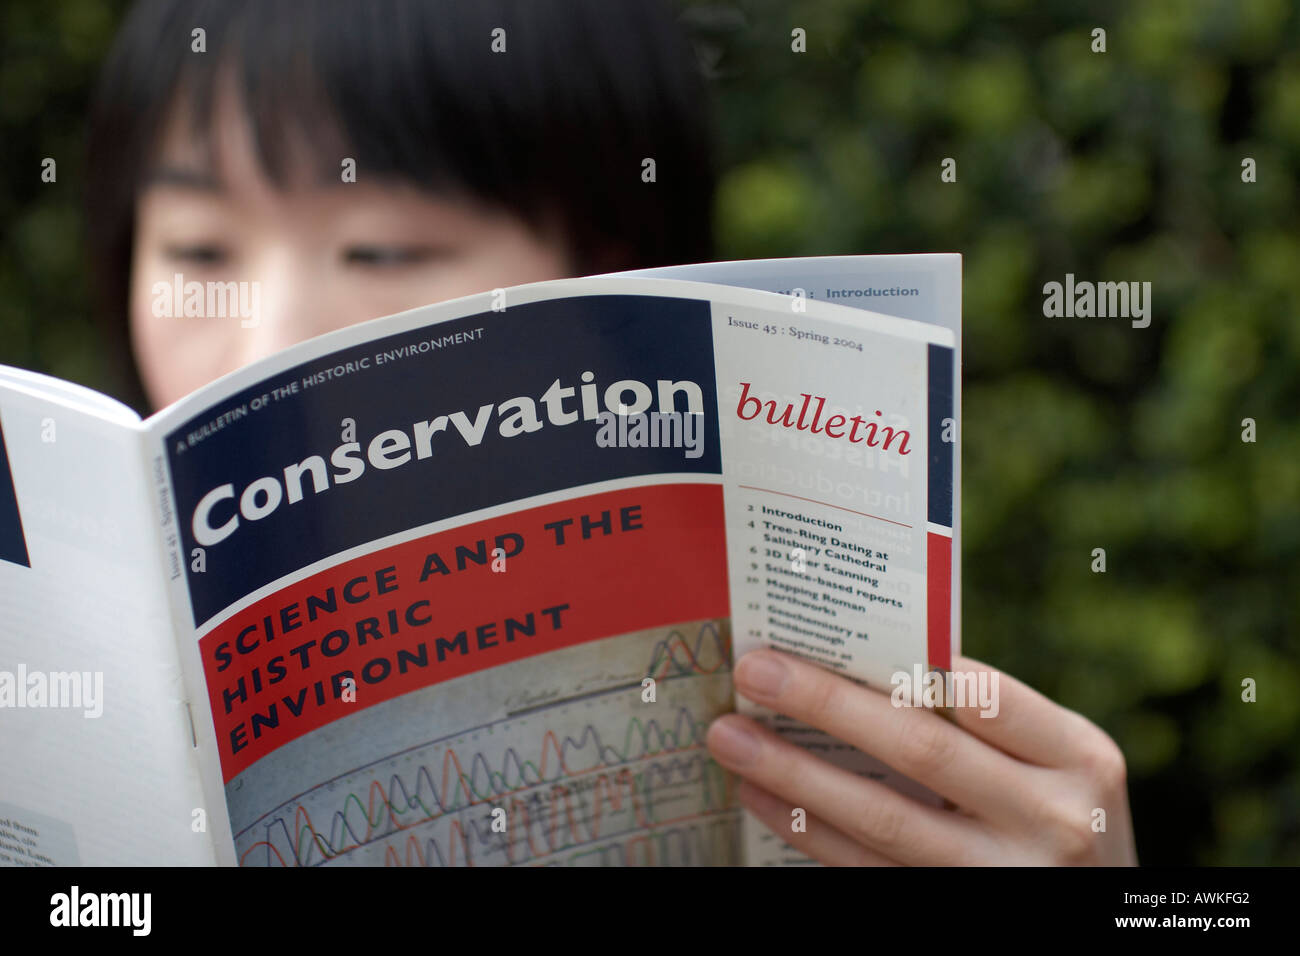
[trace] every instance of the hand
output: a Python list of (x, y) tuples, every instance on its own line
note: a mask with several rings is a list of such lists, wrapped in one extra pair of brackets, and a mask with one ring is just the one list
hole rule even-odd
[[(957, 810), (936, 809), (903, 795), (884, 784), (835, 767), (742, 715), (726, 714), (711, 725), (706, 742), (717, 762), (743, 777), (739, 800), (787, 843), (807, 855), (831, 865), (1137, 865), (1126, 787), (1126, 765), (1121, 751), (1106, 733), (1077, 713), (1056, 704), (1024, 684), (977, 661), (960, 657), (953, 660), (953, 671), (998, 673), (999, 712), (989, 719), (973, 707), (952, 708), (956, 723), (925, 707), (894, 707), (889, 696), (792, 656), (765, 649), (748, 653), (735, 665), (735, 684), (740, 695), (819, 729), (875, 757), (955, 804)], [(806, 810), (806, 833), (790, 832), (794, 807)], [(1093, 831), (1096, 807), (1105, 811), (1105, 832)]]

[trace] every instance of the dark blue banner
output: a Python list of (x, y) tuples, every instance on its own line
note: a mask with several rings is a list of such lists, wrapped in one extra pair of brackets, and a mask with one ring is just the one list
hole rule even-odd
[[(289, 369), (196, 416), (168, 435), (166, 442), (196, 626), (252, 590), (329, 555), (405, 529), (496, 504), (592, 482), (663, 472), (721, 474), (710, 307), (706, 301), (611, 295), (588, 296), (515, 306), (379, 339)], [(594, 414), (623, 403), (632, 411), (685, 411), (693, 399), (704, 412), (694, 423), (701, 445), (692, 458), (683, 447), (602, 447)], [(194, 572), (190, 554), (203, 546), (205, 571)], [(629, 427), (620, 436), (631, 446), (637, 439)], [(355, 436), (344, 433), (346, 419), (355, 422)]]
[(928, 522), (950, 528), (953, 524), (953, 452), (957, 439), (954, 409), (954, 349), (930, 343), (928, 350), (928, 431), (929, 437)]
[(24, 535), (2, 430), (0, 430), (0, 559), (26, 567), (31, 567)]

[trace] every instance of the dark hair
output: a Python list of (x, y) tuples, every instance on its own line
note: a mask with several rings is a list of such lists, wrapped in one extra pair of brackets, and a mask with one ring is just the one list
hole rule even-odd
[[(326, 147), (313, 151), (325, 176), (338, 177), (342, 156), (355, 158), (360, 175), (395, 178), (437, 192), (459, 192), (508, 209), (535, 227), (556, 214), (581, 274), (711, 259), (711, 213), (714, 173), (708, 107), (693, 55), (666, 5), (648, 0), (562, 0), (558, 2), (391, 0), (145, 0), (131, 9), (106, 62), (92, 109), (88, 141), (88, 237), (103, 326), (120, 367), (129, 375), (122, 398), (140, 409), (147, 406), (130, 346), (127, 311), (135, 203), (164, 122), (176, 107), (188, 110), (198, 142), (207, 143), (217, 76), (232, 66), (253, 127), (258, 158), (274, 183), (285, 185), (291, 133)], [(205, 30), (206, 52), (192, 52), (192, 30)], [(505, 30), (506, 53), (491, 50), (494, 29)], [(654, 158), (656, 182), (642, 182), (642, 162)]]

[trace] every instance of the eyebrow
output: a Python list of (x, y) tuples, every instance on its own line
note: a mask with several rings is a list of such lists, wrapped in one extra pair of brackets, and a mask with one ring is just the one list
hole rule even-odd
[(223, 185), (210, 173), (199, 169), (171, 166), (160, 166), (152, 168), (142, 181), (141, 188), (146, 189), (156, 186), (178, 187), (207, 192), (224, 192)]

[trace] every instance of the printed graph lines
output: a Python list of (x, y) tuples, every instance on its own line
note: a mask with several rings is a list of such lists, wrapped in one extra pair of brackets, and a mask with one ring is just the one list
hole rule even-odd
[[(709, 757), (702, 743), (712, 713), (697, 718), (691, 694), (674, 694), (657, 705), (644, 704), (622, 684), (536, 708), (523, 718), (513, 714), (404, 749), (326, 780), (276, 807), (235, 835), (242, 865), (298, 866), (345, 862), (364, 849), (366, 860), (394, 865), (516, 865), (571, 858), (581, 863), (592, 858), (649, 861), (671, 857), (694, 858), (720, 842), (697, 836), (705, 831), (670, 829), (715, 816), (735, 816), (730, 778)], [(641, 651), (645, 674), (663, 682), (692, 677), (710, 680), (730, 674), (731, 649), (726, 627), (711, 621), (686, 629), (674, 629)], [(620, 843), (620, 839), (672, 831), (677, 843)]]

